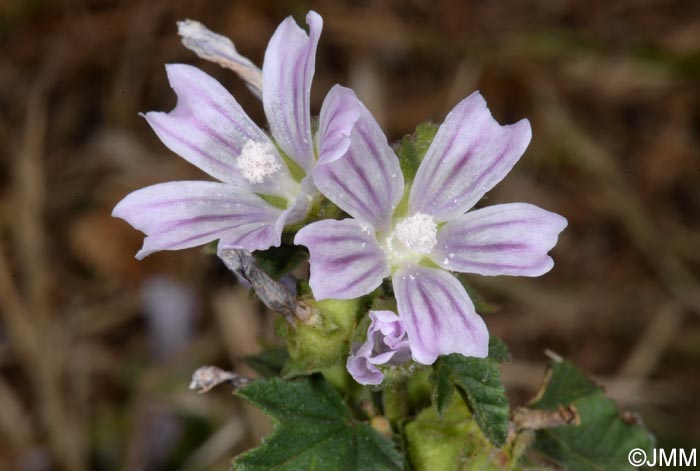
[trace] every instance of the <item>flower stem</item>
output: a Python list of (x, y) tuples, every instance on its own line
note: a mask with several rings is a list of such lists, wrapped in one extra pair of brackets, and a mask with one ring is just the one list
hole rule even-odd
[(390, 421), (392, 425), (396, 425), (398, 421), (406, 417), (408, 404), (407, 396), (406, 381), (402, 379), (389, 383), (383, 390), (382, 398), (385, 417)]

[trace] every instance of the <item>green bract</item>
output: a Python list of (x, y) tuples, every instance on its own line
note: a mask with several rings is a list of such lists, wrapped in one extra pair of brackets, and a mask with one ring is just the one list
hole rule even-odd
[(431, 378), (433, 385), (433, 403), (438, 414), (442, 414), (450, 404), (455, 387), (458, 391), (472, 412), (474, 419), (489, 440), (496, 446), (502, 446), (507, 438), (510, 414), (509, 404), (505, 393), (505, 389), (500, 380), (500, 362), (510, 361), (510, 356), (503, 342), (492, 336), (489, 343), (489, 356), (484, 359), (464, 357), (458, 354), (453, 354), (441, 357), (434, 365), (434, 372)]

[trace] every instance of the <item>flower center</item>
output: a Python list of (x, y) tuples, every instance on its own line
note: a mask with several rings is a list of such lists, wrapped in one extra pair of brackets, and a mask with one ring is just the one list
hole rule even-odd
[(395, 237), (409, 249), (421, 254), (429, 254), (437, 243), (437, 225), (431, 216), (421, 213), (416, 213), (396, 225), (395, 230)]
[(236, 160), (236, 167), (247, 181), (252, 184), (262, 183), (267, 177), (276, 173), (281, 169), (281, 165), (275, 156), (275, 148), (271, 143), (257, 142), (250, 140), (243, 147), (240, 155)]

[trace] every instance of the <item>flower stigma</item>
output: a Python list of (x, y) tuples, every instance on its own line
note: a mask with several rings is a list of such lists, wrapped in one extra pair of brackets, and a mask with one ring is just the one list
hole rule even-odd
[(421, 213), (415, 213), (396, 224), (393, 231), (385, 238), (383, 243), (385, 252), (391, 265), (395, 268), (402, 266), (408, 263), (419, 263), (424, 256), (431, 253), (437, 242), (437, 225), (431, 216)]
[(243, 147), (240, 155), (236, 160), (236, 167), (247, 181), (252, 184), (257, 184), (261, 183), (268, 177), (276, 173), (281, 169), (281, 165), (275, 156), (275, 148), (271, 143), (257, 142), (250, 140)]
[(437, 243), (437, 225), (431, 216), (421, 213), (416, 213), (396, 225), (395, 230), (396, 238), (401, 242), (409, 249), (421, 254), (429, 254)]

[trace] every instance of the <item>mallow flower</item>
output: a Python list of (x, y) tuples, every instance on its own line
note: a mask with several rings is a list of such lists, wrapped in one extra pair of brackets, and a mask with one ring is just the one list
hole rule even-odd
[(450, 271), (486, 275), (540, 276), (553, 268), (553, 260), (547, 254), (568, 222), (561, 216), (527, 203), (500, 204), (478, 209), (472, 207), (508, 173), (524, 152), (531, 139), (531, 129), (527, 119), (502, 127), (494, 119), (478, 91), (456, 105), (439, 128), (420, 165), (410, 188), (406, 188), (398, 159), (375, 120), (350, 89), (337, 87), (331, 92), (335, 97), (321, 109), (321, 122), (347, 119), (350, 114), (354, 123), (347, 144), (325, 156), (312, 171), (318, 190), (352, 217), (341, 220), (324, 220), (307, 225), (296, 234), (295, 243), (307, 246), (310, 253), (310, 285), (316, 299), (346, 299), (362, 296), (378, 288), (385, 278), (391, 277), (399, 315), (405, 327), (412, 358), (420, 364), (432, 364), (439, 355), (458, 353), (466, 356), (485, 357), (488, 352), (488, 331), (463, 286)]
[(365, 343), (354, 345), (346, 365), (348, 371), (358, 383), (366, 385), (378, 385), (383, 381), (384, 375), (377, 365), (402, 365), (410, 360), (411, 355), (405, 327), (401, 318), (392, 311), (384, 310), (369, 311), (370, 322)]
[(148, 112), (143, 116), (168, 148), (218, 181), (179, 181), (158, 184), (138, 190), (126, 196), (113, 210), (113, 216), (122, 218), (147, 235), (137, 258), (142, 258), (156, 251), (183, 249), (219, 240), (219, 251), (229, 248), (241, 248), (252, 251), (280, 245), (283, 227), (302, 221), (308, 211), (315, 190), (309, 174), (316, 161), (310, 114), (310, 90), (315, 67), (315, 54), (322, 27), (322, 18), (312, 10), (307, 16), (309, 35), (289, 17), (281, 23), (268, 44), (262, 70), (262, 100), (271, 135), (263, 131), (249, 118), (235, 99), (213, 78), (193, 66), (176, 64), (166, 66), (168, 79), (178, 98), (176, 107), (170, 113)]

